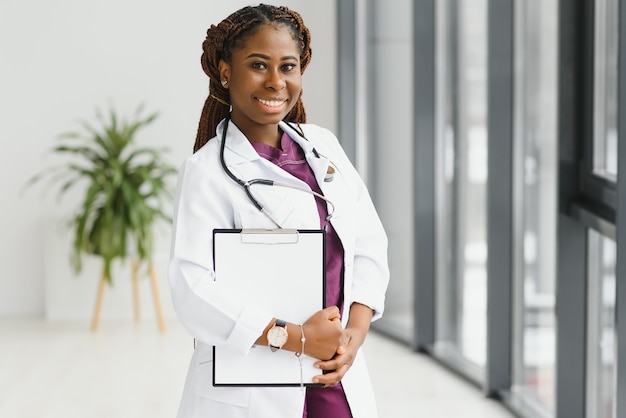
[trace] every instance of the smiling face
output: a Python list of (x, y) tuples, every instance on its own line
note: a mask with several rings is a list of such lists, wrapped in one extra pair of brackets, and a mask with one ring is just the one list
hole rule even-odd
[(301, 92), (302, 82), (300, 63), (300, 52), (297, 43), (288, 27), (284, 25), (267, 24), (261, 26), (245, 40), (242, 47), (234, 50), (230, 62), (220, 61), (220, 72), (221, 80), (226, 80), (230, 95), (230, 101), (232, 108), (231, 119), (250, 141), (260, 141), (277, 147), (278, 141), (278, 124), (290, 111), (296, 103)]

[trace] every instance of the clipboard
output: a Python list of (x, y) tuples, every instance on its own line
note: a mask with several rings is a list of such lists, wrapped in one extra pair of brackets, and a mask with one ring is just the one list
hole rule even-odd
[[(213, 234), (213, 257), (216, 280), (224, 286), (231, 288), (245, 303), (252, 303), (271, 312), (277, 317), (293, 323), (304, 323), (312, 314), (325, 307), (325, 230), (308, 229), (304, 230), (288, 229), (214, 229)], [(273, 353), (268, 346), (254, 345), (246, 356), (213, 346), (213, 386), (300, 386), (301, 380), (306, 385), (313, 386), (312, 377), (321, 373), (312, 365), (318, 360), (304, 355), (301, 376), (300, 362), (293, 352), (282, 350)]]

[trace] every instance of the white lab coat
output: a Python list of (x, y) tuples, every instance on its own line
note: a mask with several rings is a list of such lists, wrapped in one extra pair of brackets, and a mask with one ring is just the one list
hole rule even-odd
[[(275, 228), (274, 224), (252, 204), (241, 187), (228, 177), (220, 165), (219, 150), (224, 122), (218, 126), (217, 136), (185, 161), (180, 171), (175, 204), (169, 280), (173, 304), (181, 323), (199, 343), (192, 357), (178, 414), (178, 418), (268, 418), (298, 418), (302, 416), (304, 398), (299, 387), (213, 387), (212, 382), (212, 345), (219, 345), (246, 354), (274, 315), (268, 310), (244, 304), (233, 294), (223, 290), (215, 279), (212, 263), (212, 232), (214, 228)], [(344, 295), (345, 307), (342, 322), (346, 326), (350, 304), (357, 301), (375, 310), (374, 321), (382, 315), (389, 273), (387, 262), (387, 238), (364, 184), (332, 133), (315, 125), (301, 125), (308, 140), (303, 139), (288, 125), (281, 122), (281, 128), (301, 146), (324, 194), (336, 207), (331, 222), (341, 240), (345, 251)], [(319, 228), (319, 217), (314, 197), (310, 194), (284, 187), (253, 185), (253, 193), (284, 228)], [(247, 139), (231, 120), (228, 127), (225, 159), (230, 170), (241, 179), (267, 178), (309, 189), (306, 184), (258, 155)], [(355, 362), (342, 381), (354, 418), (373, 418), (377, 416), (373, 393), (363, 355), (360, 351)], [(330, 163), (336, 168), (333, 181), (325, 183), (324, 178)], [(313, 148), (320, 154), (316, 158)]]

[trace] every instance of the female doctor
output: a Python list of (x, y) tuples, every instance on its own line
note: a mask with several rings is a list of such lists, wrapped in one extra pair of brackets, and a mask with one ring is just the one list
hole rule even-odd
[[(299, 14), (285, 7), (259, 5), (238, 10), (218, 24), (210, 27), (203, 45), (202, 67), (210, 79), (209, 94), (203, 109), (193, 154), (181, 167), (177, 188), (169, 279), (173, 303), (180, 321), (197, 342), (190, 365), (178, 414), (179, 418), (206, 417), (229, 418), (329, 418), (373, 418), (377, 416), (372, 388), (361, 350), (371, 322), (382, 315), (389, 273), (387, 263), (387, 238), (364, 184), (332, 133), (315, 125), (304, 124), (306, 118), (302, 100), (302, 75), (311, 58), (310, 35)], [(212, 265), (212, 231), (217, 228), (273, 228), (326, 229), (326, 308), (313, 314), (304, 324), (291, 323), (289, 318), (276, 318), (270, 310), (241, 302), (236, 295), (220, 287)], [(305, 337), (304, 355), (323, 360), (316, 363), (321, 373), (313, 379), (319, 386), (307, 387), (304, 397), (299, 387), (215, 387), (212, 383), (212, 345), (245, 354), (255, 344), (274, 350), (302, 351), (302, 333)]]

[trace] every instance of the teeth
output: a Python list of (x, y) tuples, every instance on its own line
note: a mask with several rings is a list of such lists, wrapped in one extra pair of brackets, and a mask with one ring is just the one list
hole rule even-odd
[(261, 103), (269, 107), (278, 107), (284, 103), (284, 101), (268, 100), (258, 99)]

